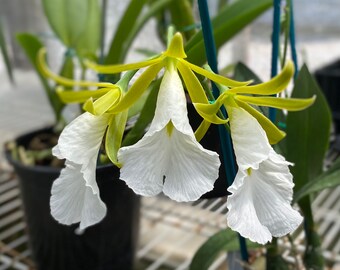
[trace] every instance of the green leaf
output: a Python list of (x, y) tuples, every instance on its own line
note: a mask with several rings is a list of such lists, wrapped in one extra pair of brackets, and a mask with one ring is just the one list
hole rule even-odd
[(129, 34), (127, 34), (127, 31), (130, 31), (134, 26), (138, 17), (142, 10), (147, 0), (131, 0), (129, 4), (118, 25), (112, 41), (109, 50), (108, 54), (105, 59), (105, 64), (116, 64), (121, 62), (121, 54), (123, 50), (125, 40)]
[[(251, 0), (240, 0), (225, 6), (217, 16), (212, 20), (213, 30), (217, 49), (230, 39), (265, 11), (272, 6), (272, 0), (259, 0), (255, 1)], [(206, 61), (206, 58), (201, 56), (205, 55), (204, 41), (203, 40), (202, 31), (200, 31), (184, 46), (188, 56), (188, 60), (194, 64), (201, 65)]]
[(67, 55), (64, 57), (64, 61), (61, 68), (60, 73), (59, 71), (60, 76), (71, 79), (75, 78), (74, 77), (74, 65), (73, 58), (71, 56)]
[[(323, 161), (328, 147), (330, 134), (331, 118), (330, 110), (326, 100), (318, 86), (315, 80), (309, 72), (305, 64), (300, 71), (293, 90), (292, 97), (297, 98), (304, 98), (316, 95), (316, 101), (313, 106), (305, 110), (298, 112), (288, 112), (287, 121), (286, 158), (295, 165), (291, 167), (291, 171), (294, 177), (295, 187), (295, 192), (297, 192), (307, 183), (311, 181), (322, 173)], [(306, 250), (304, 256), (304, 262), (307, 269), (324, 269), (324, 264), (319, 237), (316, 232), (316, 226), (314, 222), (311, 207), (311, 201), (309, 197), (304, 197), (298, 202), (304, 216), (304, 227), (306, 238)]]
[[(209, 269), (209, 267), (214, 261), (221, 251), (235, 251), (239, 250), (239, 240), (237, 233), (229, 229), (225, 229), (218, 232), (209, 238), (198, 250), (195, 254), (190, 265), (190, 270), (204, 270)], [(251, 242), (247, 241), (247, 246), (252, 248), (259, 247), (259, 245)]]
[(340, 185), (340, 158), (337, 159), (337, 160), (329, 170), (320, 175), (315, 179), (305, 184), (298, 192), (294, 194), (294, 202), (298, 201), (305, 196), (319, 191), (322, 191), (323, 189), (335, 187), (335, 186)]
[(241, 62), (238, 62), (235, 67), (234, 70), (234, 74), (233, 79), (239, 81), (247, 81), (252, 80), (253, 82), (253, 84), (259, 84), (263, 82), (260, 79), (251, 69)]
[(135, 143), (140, 139), (141, 139), (144, 134), (147, 127), (151, 122), (154, 116), (154, 112), (156, 107), (157, 98), (160, 84), (161, 83), (161, 79), (159, 79), (151, 83), (150, 87), (148, 92), (150, 93), (145, 103), (143, 108), (137, 121), (133, 127), (127, 134), (124, 139), (122, 145), (124, 146), (131, 145)]
[(0, 17), (0, 48), (5, 64), (7, 72), (9, 78), (12, 83), (14, 82), (14, 76), (13, 78), (12, 68), (8, 53), (6, 43), (2, 22)]
[(49, 101), (53, 109), (56, 119), (59, 121), (61, 108), (64, 106), (58, 97), (54, 89), (50, 87), (46, 78), (42, 75), (38, 66), (37, 60), (37, 56), (40, 49), (44, 47), (40, 40), (35, 36), (27, 33), (20, 33), (16, 36), (19, 43), (23, 49), (38, 75), (41, 82), (45, 91)]
[(89, 3), (89, 12), (87, 15), (87, 24), (76, 45), (76, 50), (78, 55), (82, 57), (94, 60), (96, 59), (96, 52), (99, 47), (102, 32), (100, 30), (100, 19), (102, 15), (100, 7), (98, 0), (90, 0)]
[[(50, 25), (55, 33), (64, 44), (68, 47), (73, 48), (77, 48), (78, 42), (85, 39), (84, 36), (89, 26), (88, 23), (90, 21), (99, 23), (98, 2), (98, 0), (44, 0), (42, 1), (45, 13)], [(95, 27), (98, 27), (97, 30), (99, 33), (99, 24)], [(91, 33), (93, 34), (93, 29), (91, 29)], [(93, 17), (98, 17), (97, 20)], [(99, 42), (99, 38), (97, 41)]]
[(292, 98), (307, 98), (316, 95), (316, 100), (313, 106), (305, 110), (297, 112), (289, 112), (287, 119), (287, 135), (286, 142), (287, 160), (295, 164), (291, 168), (292, 174), (294, 175), (295, 191), (299, 191), (306, 183), (312, 180), (322, 172), (323, 163), (326, 152), (328, 148), (329, 142), (331, 123), (331, 116), (329, 107), (326, 100), (314, 79), (304, 64), (300, 71), (293, 90)]
[[(146, 0), (132, 0), (129, 5), (124, 14), (120, 22), (110, 46), (110, 48), (105, 60), (105, 64), (115, 64), (119, 63), (124, 62), (125, 57), (133, 41), (146, 22), (150, 19), (157, 13), (164, 9), (172, 0), (158, 0), (150, 5), (145, 13), (141, 13), (141, 11), (145, 5)], [(127, 28), (129, 30), (127, 33)]]

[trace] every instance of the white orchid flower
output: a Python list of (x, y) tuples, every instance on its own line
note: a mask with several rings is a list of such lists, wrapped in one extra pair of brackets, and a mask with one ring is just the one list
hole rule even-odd
[(192, 201), (197, 199), (203, 194), (211, 190), (215, 181), (218, 177), (218, 171), (220, 164), (218, 154), (204, 149), (197, 141), (203, 137), (207, 130), (206, 120), (201, 124), (194, 134), (187, 117), (186, 100), (182, 82), (179, 75), (181, 75), (187, 91), (193, 103), (209, 104), (206, 94), (195, 73), (200, 74), (217, 82), (223, 83), (231, 87), (246, 85), (250, 82), (237, 82), (210, 72), (187, 61), (183, 45), (183, 39), (180, 33), (176, 33), (172, 38), (166, 51), (151, 59), (136, 63), (106, 66), (88, 62), (87, 66), (103, 74), (117, 73), (127, 70), (146, 68), (119, 103), (111, 109), (111, 113), (118, 113), (127, 109), (136, 102), (160, 71), (164, 67), (164, 75), (158, 95), (155, 115), (149, 130), (140, 141), (133, 145), (121, 148), (118, 153), (118, 160), (121, 164), (121, 179), (125, 181), (129, 187), (133, 189), (135, 193), (147, 196), (154, 196), (162, 191), (173, 200), (180, 201)]
[(98, 153), (104, 134), (109, 122), (109, 115), (96, 116), (89, 113), (85, 112), (66, 126), (59, 138), (58, 145), (53, 148), (53, 154), (60, 159), (66, 159), (66, 166), (61, 172), (59, 178), (55, 180), (52, 187), (50, 203), (51, 211), (52, 216), (60, 223), (68, 225), (75, 223), (80, 222), (79, 229), (83, 229), (101, 221), (106, 216), (106, 207), (100, 198), (99, 191), (96, 180), (96, 169)]
[(259, 123), (253, 116), (243, 109), (238, 107), (229, 107), (228, 111), (230, 119), (231, 134), (237, 162), (239, 169), (233, 184), (227, 189), (232, 194), (228, 197), (227, 204), (228, 210), (227, 217), (228, 226), (250, 240), (263, 244), (271, 240), (272, 236), (279, 237), (283, 236), (295, 230), (302, 223), (302, 218), (298, 211), (294, 210), (291, 206), (293, 191), (293, 178), (287, 166), (292, 165), (284, 159), (284, 157), (276, 153), (270, 145), (265, 132)]
[(213, 189), (214, 182), (218, 177), (220, 163), (219, 158), (217, 153), (204, 149), (197, 141), (191, 127), (187, 116), (186, 99), (182, 83), (175, 67), (166, 70), (160, 88), (158, 96), (155, 114), (149, 129), (142, 139), (132, 146), (122, 147), (118, 153), (118, 160), (122, 165), (120, 178), (125, 181), (130, 188), (134, 190), (135, 193), (146, 196), (154, 196), (162, 191), (173, 200), (180, 201), (192, 201), (197, 199), (203, 194)]

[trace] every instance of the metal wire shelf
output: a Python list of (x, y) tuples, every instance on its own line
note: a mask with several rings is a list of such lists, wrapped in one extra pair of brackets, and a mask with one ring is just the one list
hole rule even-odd
[[(142, 198), (140, 244), (137, 253), (137, 269), (155, 270), (160, 269), (170, 269), (183, 270), (187, 269), (196, 250), (209, 236), (226, 227), (225, 215), (227, 211), (225, 198), (202, 200), (192, 203), (177, 203), (162, 196), (150, 198)], [(9, 169), (0, 173), (0, 270), (10, 269), (29, 270), (34, 269), (34, 263), (30, 257), (30, 251), (27, 244), (27, 237), (19, 193), (18, 182), (15, 175)], [(330, 262), (340, 263), (340, 200), (340, 187), (321, 192), (313, 202), (313, 210), (316, 221), (319, 225), (319, 232), (323, 240), (324, 257)], [(298, 256), (293, 255), (291, 243), (286, 239), (280, 240), (279, 243), (283, 249), (283, 255), (289, 261), (296, 264), (299, 269), (303, 269), (300, 255), (304, 250), (304, 231), (300, 229), (293, 234), (294, 242), (294, 249)], [(210, 269), (226, 269), (226, 254), (221, 254)], [(260, 251), (257, 256), (261, 255)]]

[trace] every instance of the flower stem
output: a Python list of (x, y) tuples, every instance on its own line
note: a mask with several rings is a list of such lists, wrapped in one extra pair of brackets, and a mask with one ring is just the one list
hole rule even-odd
[[(277, 75), (278, 71), (278, 58), (279, 54), (280, 36), (280, 22), (281, 4), (281, 0), (274, 0), (274, 11), (272, 41), (272, 50), (271, 71), (271, 77), (273, 77)], [(273, 122), (275, 122), (276, 118), (276, 109), (274, 108), (269, 108), (269, 119)]]

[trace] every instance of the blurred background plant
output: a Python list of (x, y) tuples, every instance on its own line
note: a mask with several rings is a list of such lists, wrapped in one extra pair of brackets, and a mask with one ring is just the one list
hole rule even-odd
[(5, 37), (4, 29), (2, 19), (0, 16), (0, 49), (5, 65), (9, 80), (13, 83), (14, 83), (13, 73), (12, 70), (12, 66), (10, 61), (7, 47), (7, 43)]

